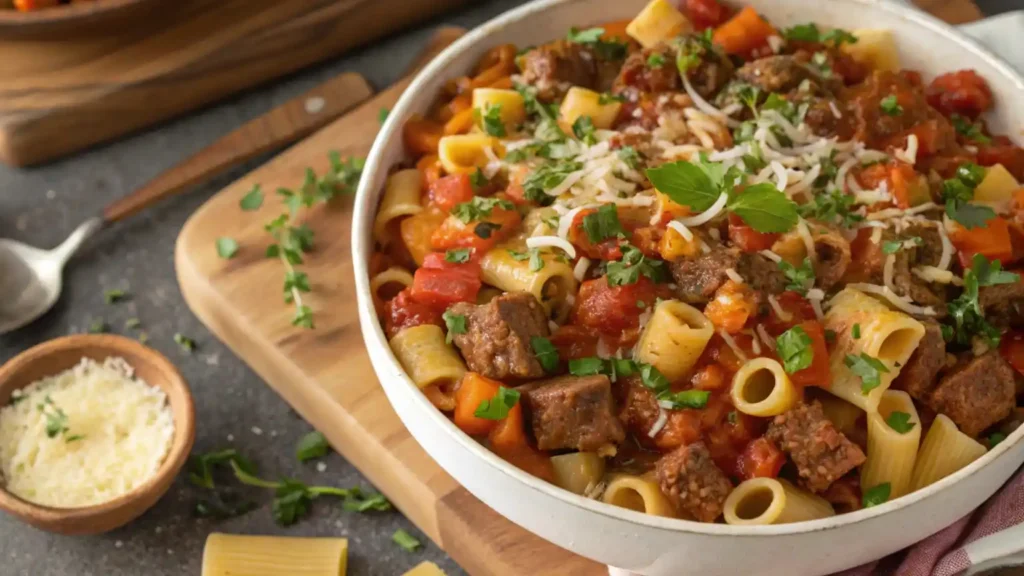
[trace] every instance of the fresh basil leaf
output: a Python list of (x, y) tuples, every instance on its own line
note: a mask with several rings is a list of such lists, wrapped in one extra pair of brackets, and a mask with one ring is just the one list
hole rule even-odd
[(684, 161), (678, 161), (647, 169), (646, 174), (654, 187), (678, 204), (686, 206), (697, 212), (703, 212), (712, 206), (720, 197), (722, 193), (705, 170), (695, 164)]
[(762, 233), (778, 233), (787, 232), (797, 225), (799, 218), (796, 204), (769, 182), (748, 187), (731, 198), (729, 204), (730, 210), (745, 221), (745, 223), (755, 230)]

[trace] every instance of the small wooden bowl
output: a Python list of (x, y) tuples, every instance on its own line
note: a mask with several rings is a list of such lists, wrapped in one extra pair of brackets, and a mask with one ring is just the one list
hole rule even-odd
[(112, 356), (124, 358), (135, 370), (135, 375), (150, 385), (159, 387), (167, 394), (175, 425), (174, 436), (167, 456), (153, 477), (132, 491), (106, 503), (82, 508), (54, 508), (27, 502), (6, 491), (0, 482), (0, 509), (43, 530), (70, 535), (89, 535), (103, 533), (122, 526), (135, 519), (156, 503), (169, 489), (175, 477), (185, 463), (193, 446), (195, 434), (194, 407), (189, 387), (177, 369), (164, 356), (132, 339), (114, 335), (74, 335), (53, 340), (29, 349), (0, 367), (0, 406), (7, 405), (13, 392), (45, 377), (57, 374), (75, 366), (85, 357), (100, 361)]

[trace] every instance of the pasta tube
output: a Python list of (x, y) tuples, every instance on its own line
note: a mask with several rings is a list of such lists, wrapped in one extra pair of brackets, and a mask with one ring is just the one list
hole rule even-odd
[(488, 148), (492, 155), (500, 156), (502, 152), (499, 139), (483, 134), (466, 134), (464, 135), (452, 135), (441, 138), (438, 148), (439, 159), (445, 171), (449, 174), (470, 174), (483, 167), (489, 162)]
[(415, 384), (421, 389), (436, 385), (440, 388), (458, 383), (466, 372), (465, 364), (452, 345), (447, 343), (444, 331), (431, 323), (403, 329), (390, 340), (390, 346), (396, 357)]
[(653, 515), (667, 517), (675, 517), (676, 513), (671, 503), (662, 492), (657, 482), (650, 478), (625, 474), (617, 476), (610, 480), (604, 492), (602, 499), (606, 503)]
[(940, 414), (935, 419), (929, 429), (918, 453), (910, 485), (910, 492), (915, 491), (934, 483), (966, 466), (984, 454), (987, 450), (983, 445), (959, 431), (954, 423), (947, 416)]
[(376, 241), (382, 245), (387, 245), (392, 239), (389, 225), (401, 218), (418, 213), (423, 210), (421, 202), (421, 188), (422, 177), (417, 169), (407, 169), (395, 173), (388, 177), (383, 198), (374, 223), (374, 236)]
[(214, 533), (208, 536), (204, 549), (201, 576), (279, 576), (283, 574), (290, 576), (344, 576), (346, 572), (348, 544), (345, 538), (305, 538), (266, 536), (245, 536)]
[(697, 362), (714, 333), (713, 325), (697, 308), (675, 300), (664, 300), (657, 304), (640, 338), (634, 355), (636, 360), (653, 365), (670, 381), (677, 381), (688, 375)]
[[(901, 312), (892, 310), (880, 302), (855, 289), (846, 288), (832, 299), (831, 307), (824, 319), (824, 328), (837, 333), (837, 339), (830, 357), (830, 368), (833, 379), (830, 392), (870, 413), (876, 411), (882, 395), (899, 373), (917, 347), (926, 330), (920, 322)], [(862, 377), (857, 375), (847, 364), (847, 357), (863, 358), (862, 354), (877, 360), (885, 366), (887, 371), (878, 371), (880, 384), (865, 394), (862, 388)], [(854, 325), (858, 326), (859, 338), (854, 338)]]
[(544, 266), (538, 270), (531, 270), (529, 260), (517, 260), (511, 255), (507, 246), (500, 246), (486, 253), (481, 260), (482, 276), (483, 282), (507, 292), (525, 291), (533, 294), (544, 307), (549, 317), (558, 322), (564, 321), (571, 309), (568, 300), (569, 295), (575, 293), (576, 283), (572, 268), (568, 263), (549, 254), (543, 256)]
[(554, 472), (555, 484), (573, 493), (583, 495), (600, 483), (604, 476), (605, 468), (605, 460), (594, 452), (579, 452), (550, 457)]
[(428, 561), (426, 561), (419, 564), (404, 574), (402, 576), (445, 576), (444, 572), (435, 564)]
[[(921, 433), (921, 425), (916, 409), (910, 396), (904, 391), (887, 390), (882, 396), (877, 412), (867, 414), (867, 458), (861, 469), (861, 487), (869, 488), (886, 483), (890, 483), (890, 498), (896, 498), (908, 493), (917, 456)], [(900, 424), (901, 430), (894, 429), (888, 422), (893, 413), (907, 414), (894, 424)]]
[(759, 357), (747, 361), (735, 374), (731, 390), (732, 402), (737, 410), (748, 415), (762, 417), (776, 416), (789, 410), (800, 399), (800, 394), (780, 364), (772, 358)]
[(405, 288), (411, 286), (414, 279), (412, 274), (403, 268), (397, 267), (391, 267), (376, 275), (370, 280), (371, 293), (377, 301), (382, 301), (386, 298), (379, 292), (384, 286), (397, 284)]
[(796, 487), (785, 480), (769, 478), (753, 478), (738, 485), (727, 497), (724, 504), (724, 518), (727, 523), (733, 525), (758, 525), (779, 524), (806, 521), (833, 516), (835, 512), (830, 503), (824, 499)]

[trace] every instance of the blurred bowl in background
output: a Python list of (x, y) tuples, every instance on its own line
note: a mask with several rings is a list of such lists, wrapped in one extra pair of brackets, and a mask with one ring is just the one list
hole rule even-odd
[(70, 34), (75, 36), (95, 34), (111, 29), (110, 27), (124, 22), (139, 15), (159, 2), (155, 0), (93, 0), (77, 2), (25, 12), (12, 9), (0, 9), (0, 39), (35, 40), (59, 39)]

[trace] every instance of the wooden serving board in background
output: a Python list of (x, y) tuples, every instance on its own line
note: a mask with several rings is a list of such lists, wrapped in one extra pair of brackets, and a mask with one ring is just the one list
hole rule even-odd
[(245, 89), (282, 76), (462, 4), (469, 0), (168, 0), (132, 14), (132, 22), (118, 22), (115, 29), (86, 35), (45, 39), (0, 40), (0, 161), (19, 166), (39, 163), (100, 143), (192, 110)]
[[(262, 225), (283, 211), (279, 201), (269, 196), (259, 212), (241, 212), (238, 201), (257, 182), (267, 190), (300, 184), (307, 165), (321, 173), (328, 166), (327, 151), (336, 149), (344, 156), (365, 156), (377, 131), (379, 109), (392, 106), (408, 83), (404, 80), (217, 194), (193, 215), (181, 231), (176, 248), (176, 266), (183, 297), (200, 320), (258, 373), (310, 423), (325, 434), (336, 449), (363, 472), (406, 515), (471, 574), (491, 576), (597, 576), (607, 574), (606, 568), (540, 539), (498, 515), (456, 483), (421, 448), (402, 425), (378, 383), (363, 345), (357, 313), (350, 249), (351, 199), (345, 198), (330, 206), (313, 209), (305, 220), (316, 233), (316, 248), (302, 267), (312, 280), (312, 291), (306, 298), (314, 310), (317, 328), (309, 332), (290, 326), (292, 309), (281, 301), (282, 268), (280, 262), (263, 257), (269, 239)], [(222, 236), (234, 237), (242, 248), (232, 260), (221, 259), (215, 251), (215, 240)], [(452, 41), (461, 31), (443, 28), (435, 37), (431, 50)]]

